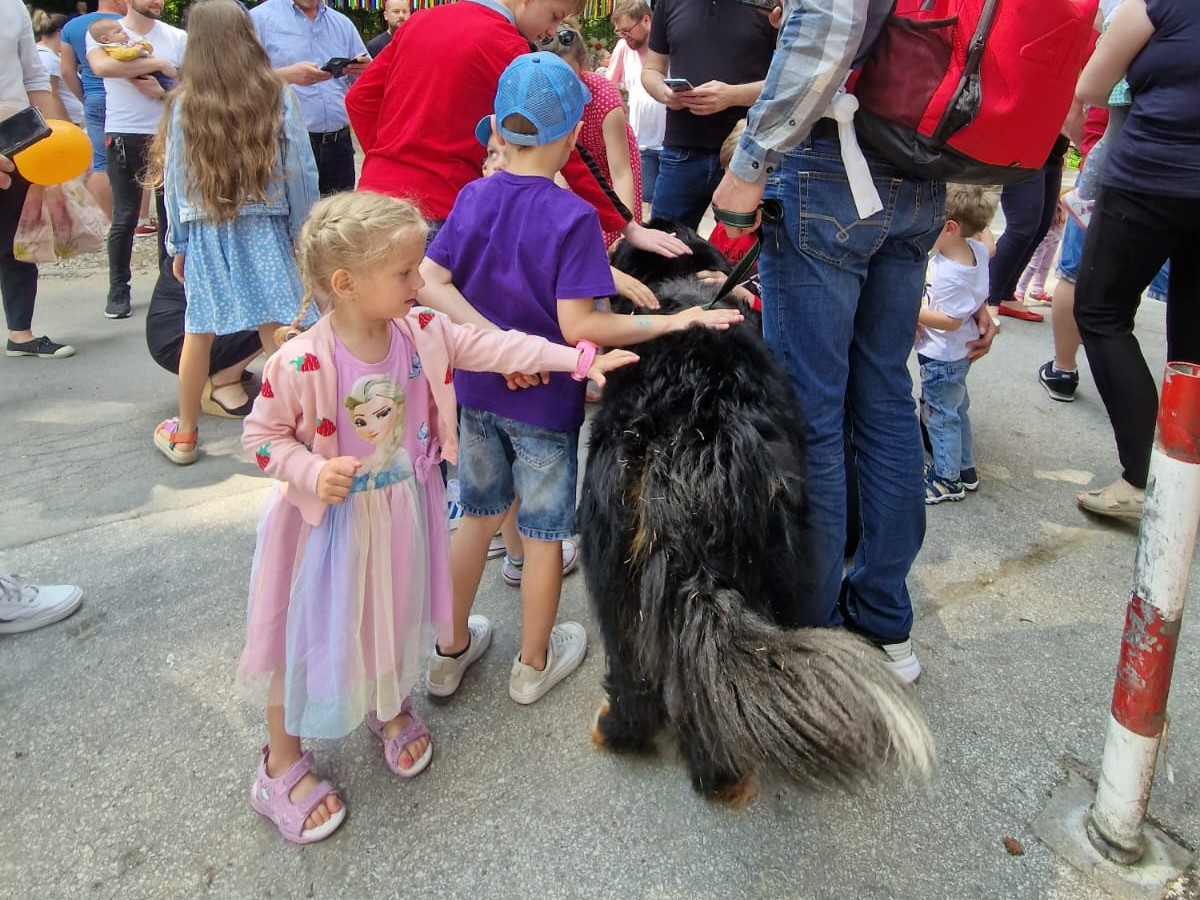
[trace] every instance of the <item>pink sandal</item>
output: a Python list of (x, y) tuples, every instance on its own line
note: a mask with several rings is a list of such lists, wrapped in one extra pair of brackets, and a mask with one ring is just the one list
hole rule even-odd
[(395, 774), (404, 778), (412, 778), (424, 771), (430, 763), (433, 752), (433, 741), (429, 740), (423, 753), (406, 769), (399, 766), (399, 760), (407, 745), (423, 737), (431, 738), (430, 731), (424, 722), (412, 708), (411, 696), (407, 696), (404, 700), (398, 715), (410, 715), (411, 721), (398, 736), (388, 739), (384, 732), (384, 725), (374, 711), (368, 712), (367, 721), (369, 729), (383, 742), (385, 760), (390, 770)]
[(333, 834), (346, 818), (345, 802), (323, 825), (303, 831), (304, 823), (314, 810), (330, 795), (341, 795), (326, 781), (322, 781), (311, 791), (298, 801), (291, 801), (290, 793), (299, 781), (313, 769), (313, 757), (311, 752), (306, 752), (277, 779), (267, 775), (266, 764), (269, 752), (269, 744), (262, 748), (262, 760), (249, 798), (253, 809), (274, 823), (283, 837), (290, 842), (303, 845), (321, 841)]

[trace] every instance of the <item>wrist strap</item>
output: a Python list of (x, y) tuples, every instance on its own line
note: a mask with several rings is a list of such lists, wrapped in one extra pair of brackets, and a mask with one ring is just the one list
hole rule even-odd
[(575, 369), (571, 374), (572, 379), (579, 382), (585, 381), (599, 349), (596, 344), (587, 340), (582, 340), (576, 344), (576, 348), (581, 352)]

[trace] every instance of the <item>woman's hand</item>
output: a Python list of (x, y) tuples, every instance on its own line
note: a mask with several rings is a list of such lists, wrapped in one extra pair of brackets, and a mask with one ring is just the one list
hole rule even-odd
[(331, 505), (341, 504), (348, 497), (354, 476), (362, 464), (357, 458), (350, 456), (343, 456), (326, 461), (318, 474), (316, 490), (318, 500)]
[(596, 356), (587, 373), (587, 378), (592, 380), (598, 388), (603, 388), (606, 382), (605, 373), (638, 362), (640, 358), (634, 353), (624, 350), (612, 350), (600, 355)]
[(172, 272), (174, 276), (179, 283), (184, 284), (184, 277), (186, 253), (180, 253), (173, 257), (172, 264)]

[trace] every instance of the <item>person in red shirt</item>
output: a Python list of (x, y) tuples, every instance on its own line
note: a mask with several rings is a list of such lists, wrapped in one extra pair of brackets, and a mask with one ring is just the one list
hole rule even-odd
[[(345, 100), (351, 123), (365, 154), (359, 188), (411, 199), (435, 228), (447, 217), (461, 188), (479, 176), (479, 149), (473, 132), (479, 120), (490, 113), (501, 73), (513, 59), (531, 50), (530, 42), (551, 36), (564, 17), (581, 12), (583, 0), (466, 0), (416, 12), (351, 88)], [(604, 230), (621, 231), (633, 245), (670, 257), (690, 252), (675, 236), (643, 228), (593, 167), (576, 150), (562, 172), (574, 192), (597, 208)], [(424, 82), (415, 82), (413, 73), (430, 73)]]

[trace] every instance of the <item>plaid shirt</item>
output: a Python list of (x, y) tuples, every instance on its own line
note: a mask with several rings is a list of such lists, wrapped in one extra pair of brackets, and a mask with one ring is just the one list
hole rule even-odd
[(753, 184), (763, 181), (775, 168), (780, 157), (803, 141), (817, 120), (822, 117), (853, 66), (869, 24), (876, 27), (890, 11), (894, 0), (784, 0), (784, 18), (777, 46), (761, 95), (747, 115), (747, 125), (729, 168), (738, 177)]

